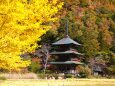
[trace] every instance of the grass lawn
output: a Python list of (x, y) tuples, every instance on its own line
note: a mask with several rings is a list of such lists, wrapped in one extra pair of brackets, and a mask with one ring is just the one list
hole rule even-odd
[(26, 79), (22, 80), (24, 79), (19, 79), (17, 80), (10, 80), (0, 81), (0, 86), (115, 86), (115, 79), (73, 79), (59, 80), (36, 80), (32, 79), (34, 80)]

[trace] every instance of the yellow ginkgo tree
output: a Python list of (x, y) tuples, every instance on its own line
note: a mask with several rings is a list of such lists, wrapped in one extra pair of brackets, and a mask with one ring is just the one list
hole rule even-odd
[(34, 50), (37, 46), (37, 41), (40, 41), (40, 37), (44, 34), (47, 33), (45, 32), (51, 28), (50, 22), (54, 22), (58, 19), (55, 16), (61, 8), (63, 4), (63, 3), (58, 0), (0, 0), (0, 69), (13, 70), (17, 70), (21, 68), (26, 67), (31, 63), (28, 61), (23, 60), (23, 59), (19, 56), (25, 52), (30, 52)]

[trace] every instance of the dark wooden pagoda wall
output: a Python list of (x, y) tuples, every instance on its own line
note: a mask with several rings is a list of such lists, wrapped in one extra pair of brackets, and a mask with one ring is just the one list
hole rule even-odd
[(78, 58), (79, 59), (77, 56), (75, 57), (73, 55), (65, 54), (63, 55), (58, 55), (58, 59), (57, 57), (56, 61), (62, 61), (60, 62), (65, 61), (69, 61), (73, 58)]

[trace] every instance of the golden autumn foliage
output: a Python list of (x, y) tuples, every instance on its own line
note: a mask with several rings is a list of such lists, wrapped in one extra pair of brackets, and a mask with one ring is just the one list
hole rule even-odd
[(25, 52), (30, 52), (34, 50), (37, 46), (36, 42), (39, 41), (40, 41), (40, 36), (41, 36), (46, 33), (46, 31), (50, 29), (50, 22), (54, 22), (58, 19), (55, 17), (54, 17), (55, 15), (61, 8), (63, 4), (57, 0), (19, 0), (0, 0), (0, 68), (10, 70), (17, 70), (24, 67), (28, 66), (31, 63), (28, 61), (24, 61), (21, 57), (20, 59), (20, 54), (22, 54)]

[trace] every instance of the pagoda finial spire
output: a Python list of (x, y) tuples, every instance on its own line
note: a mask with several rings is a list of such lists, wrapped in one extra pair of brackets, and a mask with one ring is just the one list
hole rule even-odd
[(68, 20), (67, 18), (66, 25), (66, 36), (68, 36)]

